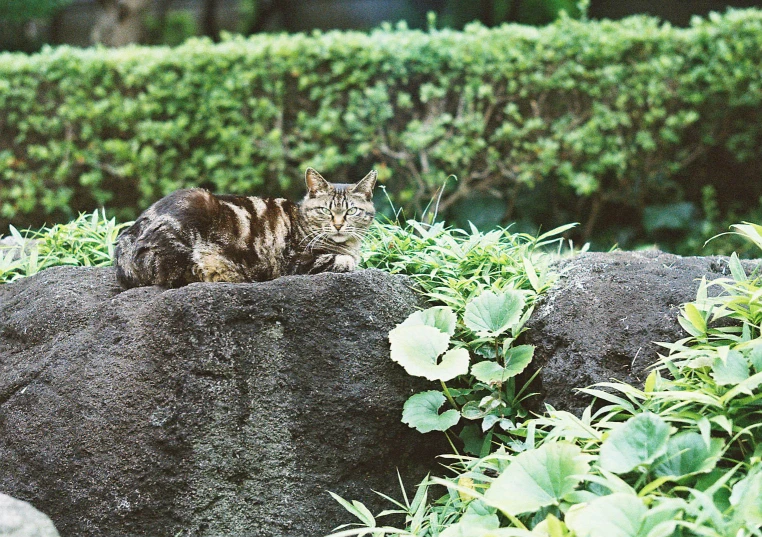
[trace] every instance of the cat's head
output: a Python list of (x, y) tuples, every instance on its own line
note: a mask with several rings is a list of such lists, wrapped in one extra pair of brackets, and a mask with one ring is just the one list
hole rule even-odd
[(358, 243), (376, 215), (372, 199), (373, 189), (376, 183), (377, 173), (373, 170), (357, 183), (351, 184), (329, 183), (313, 168), (307, 168), (305, 175), (307, 194), (300, 206), (301, 211), (309, 235), (315, 238), (315, 244), (319, 245), (321, 241), (324, 247), (331, 243)]

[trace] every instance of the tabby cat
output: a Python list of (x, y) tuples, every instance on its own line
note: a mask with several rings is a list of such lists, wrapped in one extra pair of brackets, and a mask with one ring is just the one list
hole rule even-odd
[(244, 282), (269, 280), (286, 275), (352, 271), (358, 266), (360, 243), (375, 214), (372, 195), (377, 175), (373, 170), (355, 184), (330, 184), (315, 169), (307, 168), (305, 176), (308, 194), (298, 205), (285, 199), (219, 195), (197, 188), (179, 190), (154, 203), (117, 239), (114, 252), (114, 262), (119, 283), (126, 288), (150, 285), (177, 287), (194, 282)]

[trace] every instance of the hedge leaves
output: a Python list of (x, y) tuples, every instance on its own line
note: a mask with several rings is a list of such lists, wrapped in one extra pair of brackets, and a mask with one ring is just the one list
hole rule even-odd
[[(0, 225), (38, 226), (102, 206), (112, 208), (123, 222), (166, 193), (181, 187), (202, 186), (222, 193), (302, 196), (304, 167), (311, 165), (338, 182), (357, 180), (373, 166), (396, 204), (420, 213), (451, 173), (458, 176), (443, 190), (441, 207), (463, 227), (481, 202), (481, 225), (524, 220), (532, 225), (584, 220), (583, 229), (597, 229), (596, 214), (633, 213), (627, 232), (691, 232), (703, 207), (702, 186), (719, 195), (738, 188), (741, 215), (758, 206), (757, 172), (762, 154), (762, 95), (760, 91), (762, 11), (733, 11), (677, 29), (652, 18), (581, 22), (564, 19), (541, 29), (510, 25), (490, 29), (472, 24), (463, 31), (376, 30), (370, 33), (349, 32), (235, 37), (217, 44), (199, 38), (177, 47), (131, 47), (117, 50), (58, 47), (34, 55), (0, 54), (0, 179)], [(718, 162), (711, 174), (703, 174), (708, 153)], [(730, 177), (721, 170), (737, 163)], [(729, 210), (716, 203), (714, 212)]]

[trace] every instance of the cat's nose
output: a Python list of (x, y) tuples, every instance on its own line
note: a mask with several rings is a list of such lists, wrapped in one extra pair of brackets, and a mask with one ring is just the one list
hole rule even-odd
[(333, 222), (333, 224), (337, 231), (340, 231), (343, 226), (343, 222)]

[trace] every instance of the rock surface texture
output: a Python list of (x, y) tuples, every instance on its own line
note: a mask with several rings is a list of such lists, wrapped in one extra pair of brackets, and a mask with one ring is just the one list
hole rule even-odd
[[(530, 367), (533, 372), (542, 367), (534, 390), (541, 396), (533, 398), (534, 411), (542, 411), (544, 401), (557, 409), (580, 413), (590, 402), (590, 398), (577, 392), (576, 388), (616, 379), (641, 387), (649, 372), (649, 367), (658, 361), (658, 352), (668, 352), (654, 342), (672, 342), (687, 336), (677, 321), (680, 305), (695, 299), (701, 277), (712, 280), (730, 275), (726, 257), (682, 257), (655, 251), (636, 252), (588, 253), (557, 263), (554, 269), (563, 273), (554, 287), (541, 301), (527, 325), (526, 342), (537, 346), (534, 359)], [(750, 261), (747, 268), (754, 266)]]
[(435, 456), (448, 450), (434, 436), (423, 436), (399, 422), (402, 403), (421, 386), (388, 358), (387, 333), (419, 304), (408, 279), (374, 271), (284, 278), (256, 284), (193, 284), (181, 289), (137, 288), (122, 292), (111, 268), (53, 268), (0, 289), (0, 491), (28, 500), (51, 517), (63, 537), (159, 536), (318, 537), (353, 518), (328, 495), (328, 491), (365, 502), (376, 512), (390, 506), (370, 491), (374, 489), (399, 497), (396, 467), (408, 484), (417, 483), (425, 472), (436, 468)]
[(27, 502), (15, 499), (7, 495), (0, 493), (0, 537), (59, 537), (57, 530), (50, 519)]
[[(387, 333), (420, 304), (407, 279), (373, 270), (344, 274), (288, 277), (256, 284), (193, 284), (181, 289), (140, 288), (124, 291), (117, 285), (113, 269), (55, 268), (0, 288), (0, 491), (30, 502), (50, 516), (63, 537), (119, 536), (248, 537), (320, 537), (351, 518), (326, 492), (365, 502), (374, 513), (391, 506), (370, 491), (374, 489), (399, 498), (396, 467), (407, 484), (416, 484), (427, 470), (442, 474), (434, 456), (450, 451), (439, 434), (421, 435), (399, 422), (402, 404), (412, 392), (425, 388), (389, 359)], [(578, 414), (590, 401), (574, 389), (613, 379), (641, 385), (660, 351), (655, 341), (675, 341), (685, 335), (676, 320), (680, 305), (695, 298), (701, 276), (712, 280), (729, 274), (723, 258), (683, 258), (658, 252), (588, 253), (556, 264), (563, 276), (537, 306), (524, 339), (537, 347), (532, 368), (541, 368), (533, 407), (541, 411), (543, 402)]]

